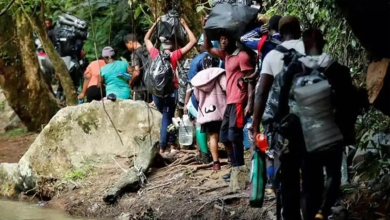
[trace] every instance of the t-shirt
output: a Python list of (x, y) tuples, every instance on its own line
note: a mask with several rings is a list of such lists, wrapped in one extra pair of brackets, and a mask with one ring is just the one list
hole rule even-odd
[[(284, 55), (280, 52), (275, 50), (271, 50), (266, 56), (263, 61), (262, 66), (261, 74), (269, 74), (273, 76), (274, 77), (278, 74), (283, 70), (284, 63), (283, 59)], [(305, 50), (303, 42), (300, 40), (288, 40), (290, 41), (286, 41), (281, 44), (283, 46), (287, 49), (294, 49), (298, 52), (302, 54), (305, 54)]]
[(227, 104), (231, 104), (244, 103), (247, 101), (247, 90), (246, 86), (242, 85), (240, 90), (237, 84), (238, 84), (240, 78), (244, 77), (244, 71), (253, 71), (254, 69), (250, 58), (248, 54), (244, 51), (237, 49), (232, 55), (228, 55), (225, 51), (219, 49), (219, 54), (220, 58), (225, 60), (225, 67), (227, 82), (226, 86)]
[(89, 84), (88, 84), (87, 88), (91, 87), (92, 86), (96, 86), (98, 83), (99, 75), (101, 68), (102, 68), (107, 64), (103, 61), (105, 60), (95, 60), (89, 64), (85, 72), (84, 73), (85, 76), (90, 78)]
[[(171, 53), (170, 60), (173, 70), (174, 71), (176, 72), (177, 71), (178, 61), (182, 59), (183, 56), (180, 49), (178, 49)], [(159, 50), (156, 48), (154, 47), (149, 51), (151, 59), (153, 59), (157, 58), (159, 54)], [(175, 89), (178, 89), (179, 86), (177, 76), (175, 73), (174, 81), (174, 85)]]
[(148, 53), (144, 47), (139, 47), (131, 54), (130, 59), (130, 65), (134, 67), (135, 66), (139, 66), (140, 70), (139, 77), (139, 79), (136, 83), (135, 81), (133, 87), (134, 91), (142, 91), (146, 90), (146, 86), (144, 84), (142, 80), (143, 78), (143, 74), (145, 71), (147, 67), (147, 61), (145, 56), (149, 56), (150, 55), (145, 53)]
[(116, 95), (118, 99), (127, 99), (131, 98), (131, 91), (128, 82), (118, 77), (119, 74), (123, 74), (127, 73), (127, 69), (129, 65), (128, 62), (122, 61), (116, 61), (105, 65), (101, 70), (101, 75), (104, 79), (104, 80), (106, 87), (106, 94), (108, 95), (112, 93)]

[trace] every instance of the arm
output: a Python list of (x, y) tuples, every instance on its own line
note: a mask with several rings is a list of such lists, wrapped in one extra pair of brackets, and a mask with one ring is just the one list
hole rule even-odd
[(159, 22), (160, 18), (158, 18), (158, 20), (154, 23), (145, 36), (144, 39), (145, 44), (148, 51), (150, 51), (154, 46), (150, 39), (153, 32), (156, 27), (158, 22)]
[(131, 87), (132, 87), (135, 82), (139, 81), (140, 75), (140, 68), (138, 65), (134, 67), (134, 70), (132, 70), (132, 78), (130, 82), (129, 83)]
[(188, 114), (188, 112), (187, 105), (190, 99), (191, 95), (191, 87), (190, 83), (187, 83), (187, 89), (185, 97), (184, 106), (184, 114)]
[(253, 130), (253, 134), (256, 135), (260, 132), (260, 123), (264, 113), (269, 92), (271, 89), (273, 82), (274, 78), (272, 75), (266, 74), (262, 74), (256, 86), (255, 92), (254, 103), (253, 124), (252, 122)]
[(189, 52), (194, 46), (197, 42), (197, 40), (195, 36), (188, 26), (184, 19), (182, 17), (181, 22), (181, 23), (185, 29), (189, 37), (189, 43), (184, 47), (180, 49), (183, 56)]
[(244, 45), (253, 50), (257, 50), (257, 46), (261, 38), (260, 29), (260, 27), (259, 27), (247, 33), (240, 38), (240, 40)]
[(222, 50), (215, 48), (213, 48), (213, 46), (211, 42), (207, 37), (206, 33), (205, 32), (203, 33), (204, 39), (204, 46), (207, 51), (214, 56), (218, 57), (223, 60), (225, 60), (226, 54)]

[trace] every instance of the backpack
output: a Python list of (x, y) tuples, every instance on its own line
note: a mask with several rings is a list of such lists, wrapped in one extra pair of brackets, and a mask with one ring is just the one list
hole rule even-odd
[[(275, 49), (284, 54), (285, 67), (282, 72), (275, 77), (273, 90), (267, 102), (268, 112), (268, 118), (273, 117), (274, 123), (277, 123), (288, 114), (295, 114), (299, 119), (307, 152), (316, 152), (326, 150), (340, 144), (343, 140), (343, 136), (338, 126), (335, 121), (335, 108), (332, 103), (332, 98), (333, 94), (332, 88), (327, 78), (323, 73), (327, 70), (323, 68), (313, 69), (309, 68), (304, 65), (298, 59), (304, 55), (301, 55), (293, 49), (289, 50), (280, 45)], [(270, 108), (275, 108), (270, 112)]]
[(170, 54), (162, 53), (164, 52), (159, 52), (159, 55), (154, 59), (152, 61), (144, 77), (146, 80), (146, 85), (148, 92), (156, 96), (161, 97), (165, 97), (172, 94), (174, 90), (174, 80), (175, 74), (172, 66), (170, 62)]
[(188, 75), (189, 70), (191, 65), (192, 59), (188, 59), (183, 62), (179, 61), (178, 66), (179, 81), (178, 98), (178, 108), (181, 109), (184, 107), (185, 96), (187, 91)]

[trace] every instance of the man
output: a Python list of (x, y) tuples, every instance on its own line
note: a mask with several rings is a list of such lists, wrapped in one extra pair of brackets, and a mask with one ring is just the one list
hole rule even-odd
[[(174, 115), (176, 106), (178, 83), (177, 73), (175, 78), (174, 76), (174, 88), (175, 90), (173, 94), (166, 97), (158, 97), (153, 95), (153, 102), (157, 108), (163, 115), (160, 132), (160, 154), (164, 154), (169, 144), (173, 153), (176, 149), (176, 136), (173, 134), (167, 132), (167, 127), (172, 123), (172, 119)], [(167, 42), (166, 41), (161, 44), (164, 50), (164, 53), (170, 54), (170, 62), (174, 71), (177, 72), (178, 61), (193, 48), (197, 41), (193, 33), (188, 26), (184, 19), (181, 19), (181, 23), (185, 29), (189, 37), (189, 42), (183, 48), (177, 49), (178, 45), (174, 45)], [(159, 57), (159, 50), (156, 48), (154, 46), (150, 39), (152, 34), (158, 23), (160, 19), (160, 17), (148, 31), (144, 39), (146, 47), (149, 52), (151, 59), (155, 59)]]
[(55, 37), (53, 22), (54, 21), (50, 18), (47, 18), (45, 21), (46, 31), (47, 29), (48, 36), (52, 43), (55, 45), (56, 42)]
[(143, 73), (147, 70), (148, 66), (148, 62), (151, 62), (147, 59), (148, 53), (144, 47), (140, 43), (136, 35), (132, 33), (125, 35), (123, 40), (128, 50), (132, 52), (130, 59), (130, 66), (133, 67), (132, 78), (130, 82), (130, 85), (133, 89), (135, 97), (135, 100), (142, 100), (148, 103), (152, 101), (151, 94), (148, 94), (147, 89), (143, 80)]
[[(281, 173), (283, 173), (281, 180), (281, 185), (282, 189), (281, 196), (282, 196), (283, 218), (286, 220), (292, 219), (297, 220), (301, 219), (300, 210), (300, 176), (299, 172), (300, 164), (300, 153), (298, 149), (303, 146), (296, 146), (297, 150), (292, 151), (280, 167)], [(255, 138), (260, 132), (260, 122), (263, 116), (269, 93), (276, 75), (280, 73), (284, 67), (283, 54), (275, 50), (271, 50), (266, 56), (263, 63), (260, 78), (256, 86), (254, 110), (252, 130)], [(301, 36), (300, 24), (297, 18), (292, 16), (286, 16), (281, 18), (278, 25), (280, 34), (283, 41), (281, 45), (288, 49), (294, 49), (303, 55), (305, 52), (304, 43), (299, 39)], [(264, 124), (267, 133), (268, 124)]]
[[(220, 59), (225, 61), (225, 66), (227, 82), (226, 86), (227, 106), (223, 119), (220, 134), (220, 142), (223, 143), (229, 156), (233, 169), (245, 165), (244, 156), (243, 136), (244, 122), (245, 116), (250, 116), (253, 107), (252, 96), (253, 87), (252, 84), (248, 84), (248, 89), (240, 79), (251, 75), (254, 71), (254, 65), (246, 52), (237, 48), (235, 40), (223, 35), (220, 36), (219, 44), (221, 49), (214, 48), (205, 33), (204, 35), (204, 45), (207, 51), (214, 56), (220, 57)], [(230, 181), (230, 174), (223, 176), (228, 181)]]

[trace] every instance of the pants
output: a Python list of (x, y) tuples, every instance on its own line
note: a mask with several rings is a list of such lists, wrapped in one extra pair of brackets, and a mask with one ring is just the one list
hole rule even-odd
[(167, 128), (171, 123), (172, 125), (172, 118), (174, 117), (177, 100), (177, 91), (175, 91), (172, 95), (163, 98), (153, 95), (153, 100), (157, 108), (162, 114), (162, 119), (160, 133), (160, 148), (162, 149), (166, 149), (167, 145), (175, 145), (176, 143), (176, 135), (171, 133), (167, 133)]
[[(331, 208), (340, 196), (341, 170), (343, 148), (341, 145), (334, 148), (334, 149), (322, 152), (314, 153), (307, 153), (304, 158), (302, 169), (303, 189), (305, 206), (304, 209), (305, 220), (313, 220), (316, 214), (322, 214), (326, 219), (331, 213)], [(324, 175), (323, 168), (325, 167), (327, 175), (325, 185), (324, 182)]]
[[(96, 86), (90, 86), (87, 90), (86, 94), (87, 98), (87, 101), (88, 103), (94, 101), (92, 100), (100, 101), (102, 99), (102, 95), (100, 90), (101, 89)], [(105, 97), (105, 96), (104, 92), (105, 93), (104, 89), (102, 89), (103, 97)]]
[(233, 167), (241, 166), (245, 164), (244, 157), (243, 135), (244, 123), (244, 104), (240, 103), (235, 104), (228, 104), (224, 114), (220, 132), (220, 142), (225, 144), (232, 143), (233, 153), (230, 158)]

